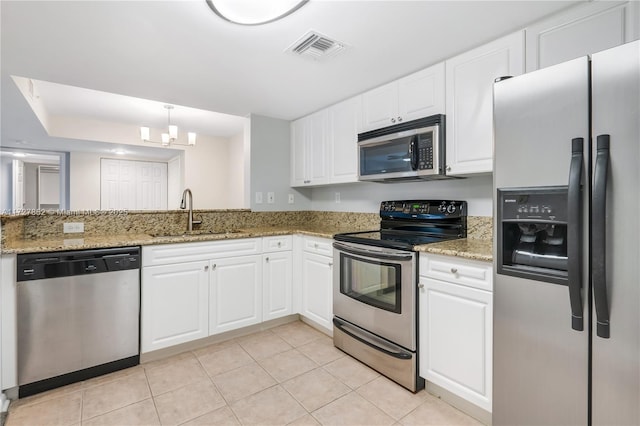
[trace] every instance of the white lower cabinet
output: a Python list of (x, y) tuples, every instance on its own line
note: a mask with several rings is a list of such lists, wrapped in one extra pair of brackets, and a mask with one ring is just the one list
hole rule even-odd
[[(489, 412), (492, 408), (492, 292), (486, 290), (491, 288), (491, 264), (483, 262), (471, 261), (443, 256), (420, 254), (419, 300), (419, 348), (420, 376), (429, 382), (439, 386)], [(464, 275), (468, 272), (473, 272), (476, 277), (486, 275), (486, 281), (474, 283)], [(450, 277), (443, 276), (442, 265), (446, 265)], [(435, 264), (439, 266), (435, 272), (438, 276), (430, 276), (435, 269), (429, 267)]]
[(211, 335), (259, 323), (262, 321), (262, 256), (258, 255), (211, 260), (211, 265), (209, 301), (209, 334)]
[(332, 290), (333, 258), (305, 251), (302, 255), (302, 304), (300, 314), (308, 318), (328, 330), (332, 330), (333, 305)]
[(209, 284), (209, 261), (204, 261), (191, 262), (147, 267), (142, 269), (141, 328), (141, 349), (142, 353), (164, 348), (208, 336), (208, 326), (209, 308), (208, 304)]
[(282, 317), (293, 313), (292, 302), (292, 251), (284, 251), (278, 252), (263, 254), (263, 283), (262, 320), (265, 321)]

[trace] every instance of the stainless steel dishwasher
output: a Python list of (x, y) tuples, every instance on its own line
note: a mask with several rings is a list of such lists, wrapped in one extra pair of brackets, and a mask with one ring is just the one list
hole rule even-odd
[(140, 247), (117, 248), (18, 255), (17, 275), (18, 379), (20, 398), (71, 383), (139, 364), (140, 272)]

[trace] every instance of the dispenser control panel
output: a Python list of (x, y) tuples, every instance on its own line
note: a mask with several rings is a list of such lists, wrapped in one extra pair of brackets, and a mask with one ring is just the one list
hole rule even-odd
[(499, 196), (502, 221), (538, 221), (562, 223), (566, 223), (567, 219), (567, 187), (544, 187), (546, 188), (511, 189), (499, 190)]

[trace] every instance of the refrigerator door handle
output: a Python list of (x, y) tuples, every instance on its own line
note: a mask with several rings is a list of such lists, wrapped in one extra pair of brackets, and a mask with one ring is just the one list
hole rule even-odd
[(581, 216), (582, 198), (581, 181), (583, 165), (584, 138), (573, 138), (572, 142), (568, 189), (568, 221), (567, 232), (568, 280), (569, 296), (571, 311), (571, 326), (573, 330), (584, 331), (582, 289), (582, 258), (581, 254), (582, 240), (582, 234), (581, 229), (582, 225)]
[(598, 135), (597, 140), (596, 157), (594, 170), (593, 203), (593, 217), (591, 233), (592, 237), (592, 270), (593, 292), (596, 314), (596, 335), (602, 338), (610, 338), (609, 312), (606, 277), (606, 197), (610, 139), (610, 135)]

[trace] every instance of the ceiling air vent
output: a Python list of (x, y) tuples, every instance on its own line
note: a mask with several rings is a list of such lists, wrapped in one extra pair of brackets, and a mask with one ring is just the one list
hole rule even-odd
[(316, 60), (319, 60), (334, 56), (345, 49), (346, 45), (322, 34), (314, 31), (309, 31), (289, 47), (286, 52), (296, 55)]

